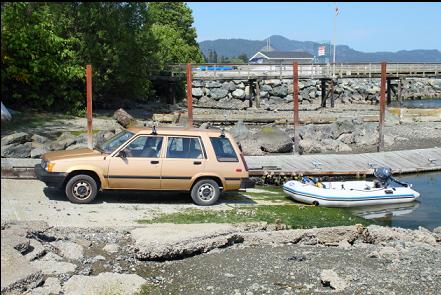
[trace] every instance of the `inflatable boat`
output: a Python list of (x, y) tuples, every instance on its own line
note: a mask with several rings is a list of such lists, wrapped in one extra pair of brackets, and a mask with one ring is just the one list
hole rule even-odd
[(333, 182), (320, 182), (316, 179), (308, 177), (303, 177), (301, 181), (288, 181), (283, 186), (283, 191), (296, 201), (318, 206), (337, 207), (347, 207), (376, 205), (405, 203), (412, 202), (419, 198), (420, 194), (412, 189), (412, 185), (398, 181), (391, 176), (391, 170), (388, 168), (375, 168), (374, 175), (378, 178), (373, 181), (355, 181)]

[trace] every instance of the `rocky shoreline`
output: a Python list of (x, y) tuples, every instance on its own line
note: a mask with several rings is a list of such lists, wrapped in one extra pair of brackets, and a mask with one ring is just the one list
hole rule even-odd
[[(435, 228), (432, 232), (426, 229), (410, 230), (372, 225), (365, 228), (361, 225), (297, 230), (277, 230), (284, 227), (259, 223), (233, 225), (223, 224), (195, 224), (191, 225), (161, 224), (123, 228), (92, 228), (52, 227), (43, 222), (32, 222), (2, 221), (1, 234), (2, 271), (1, 294), (94, 294), (98, 292), (108, 294), (166, 294), (170, 293), (193, 294), (218, 294), (222, 293), (253, 294), (267, 293), (290, 294), (298, 289), (311, 293), (334, 292), (352, 293), (370, 290), (372, 294), (396, 292), (402, 294), (411, 291), (414, 286), (419, 285), (421, 294), (434, 294), (441, 286), (441, 228)], [(385, 280), (382, 269), (395, 270), (400, 274), (393, 281)], [(267, 265), (272, 257), (283, 254), (283, 260), (273, 260), (266, 271), (254, 263)], [(200, 261), (210, 272), (199, 275)], [(348, 270), (347, 265), (358, 268), (359, 275)], [(256, 271), (261, 272), (252, 279), (244, 279)], [(235, 283), (224, 286), (223, 277)], [(302, 269), (292, 270), (293, 264), (303, 265)], [(275, 281), (270, 273), (282, 276)], [(218, 268), (215, 263), (226, 264), (225, 268)], [(280, 282), (285, 282), (285, 288), (280, 288)], [(330, 266), (331, 261), (337, 261), (334, 265)], [(211, 277), (211, 273), (219, 277)]]
[[(193, 103), (198, 106), (210, 107), (246, 109), (254, 104), (253, 97), (249, 97), (250, 87), (247, 80), (233, 80), (229, 81), (221, 80), (206, 81), (198, 80), (192, 81), (192, 89)], [(349, 104), (374, 104), (378, 102), (380, 89), (380, 79), (342, 79), (338, 80), (334, 88), (334, 96), (336, 103)], [(261, 107), (265, 109), (276, 109), (291, 108), (293, 99), (293, 83), (291, 79), (272, 79), (268, 80), (262, 80), (259, 84)], [(401, 99), (407, 99), (437, 98), (441, 97), (441, 79), (417, 78), (403, 80), (402, 84)], [(303, 80), (299, 82), (299, 98), (300, 104), (317, 104), (321, 99), (322, 87), (320, 79), (310, 79), (308, 80)]]

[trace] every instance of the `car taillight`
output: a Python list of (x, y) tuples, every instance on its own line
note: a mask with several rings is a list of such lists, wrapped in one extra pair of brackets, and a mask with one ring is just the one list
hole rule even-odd
[(242, 153), (240, 153), (241, 159), (244, 165), (246, 171), (248, 171), (248, 169), (249, 171), (248, 166)]

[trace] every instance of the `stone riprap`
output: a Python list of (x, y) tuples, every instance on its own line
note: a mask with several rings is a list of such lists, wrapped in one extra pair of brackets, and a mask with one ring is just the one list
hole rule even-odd
[[(214, 294), (237, 293), (231, 286), (240, 290), (240, 294), (281, 294), (289, 288), (301, 288), (307, 293), (319, 294), (341, 292), (366, 294), (368, 290), (373, 294), (393, 293), (408, 294), (418, 286), (421, 294), (437, 294), (441, 283), (439, 227), (431, 231), (421, 227), (417, 230), (384, 227), (375, 225), (366, 226), (358, 225), (304, 229), (281, 229), (276, 225), (262, 222), (235, 224), (154, 224), (132, 227), (101, 227), (92, 229), (77, 227), (51, 227), (43, 222), (2, 221), (2, 294), (141, 294), (205, 294), (209, 291)], [(110, 245), (120, 248), (117, 253), (104, 250)], [(83, 256), (79, 250), (83, 247), (88, 247)], [(164, 262), (149, 262), (143, 260), (159, 260)], [(32, 261), (27, 258), (31, 253)], [(42, 249), (46, 249), (41, 257)]]
[[(197, 80), (192, 82), (192, 88), (193, 102), (197, 105), (208, 107), (219, 107), (245, 109), (250, 106), (250, 99), (249, 88), (247, 80), (220, 81), (203, 81)], [(339, 103), (374, 103), (378, 102), (380, 89), (380, 79), (341, 79), (336, 82), (334, 89), (334, 98)], [(261, 102), (261, 106), (267, 108), (280, 108), (284, 106), (291, 107), (293, 96), (293, 85), (292, 79), (272, 79), (268, 80), (262, 80), (259, 84)], [(403, 99), (437, 98), (441, 97), (441, 79), (417, 78), (402, 80), (402, 90), (401, 94)], [(299, 81), (299, 99), (300, 103), (312, 103), (321, 100), (322, 87), (320, 79), (311, 79)]]

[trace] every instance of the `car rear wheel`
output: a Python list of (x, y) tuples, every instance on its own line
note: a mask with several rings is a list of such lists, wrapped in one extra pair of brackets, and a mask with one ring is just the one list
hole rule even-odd
[(80, 174), (82, 175), (77, 175), (71, 178), (67, 183), (65, 188), (65, 192), (69, 200), (73, 203), (84, 204), (92, 202), (96, 197), (98, 191), (98, 187), (95, 179), (88, 175)]
[(191, 197), (195, 204), (202, 206), (209, 206), (215, 204), (218, 200), (220, 196), (220, 191), (219, 186), (215, 180), (209, 179), (202, 179), (197, 182), (193, 187), (191, 191)]

